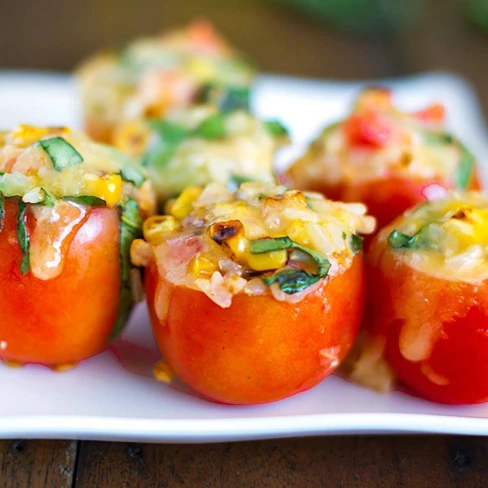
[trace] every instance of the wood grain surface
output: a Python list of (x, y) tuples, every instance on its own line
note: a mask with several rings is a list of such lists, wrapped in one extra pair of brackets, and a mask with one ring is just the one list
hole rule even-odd
[[(52, 0), (20, 0), (3, 4), (0, 19), (0, 67), (21, 67), (64, 70), (72, 69), (84, 56), (103, 46), (119, 45), (135, 36), (186, 23), (196, 17), (208, 17), (236, 45), (249, 55), (264, 71), (338, 79), (357, 79), (387, 77), (434, 69), (459, 72), (473, 83), (488, 114), (488, 37), (471, 28), (459, 14), (460, 2), (455, 0), (426, 0), (426, 12), (411, 32), (383, 41), (345, 36), (293, 10), (282, 8), (272, 1), (230, 0), (137, 0), (66, 2)], [(0, 488), (57, 488), (154, 487), (309, 488), (390, 487), (475, 488), (488, 486), (488, 439), (475, 437), (435, 436), (354, 436), (280, 440), (206, 445), (153, 445), (118, 443), (62, 441), (0, 441)]]

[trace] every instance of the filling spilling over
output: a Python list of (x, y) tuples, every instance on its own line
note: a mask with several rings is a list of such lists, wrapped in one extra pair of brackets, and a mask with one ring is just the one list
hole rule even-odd
[(221, 307), (229, 307), (235, 294), (259, 295), (270, 293), (278, 300), (299, 301), (306, 294), (316, 289), (322, 281), (344, 272), (351, 264), (354, 256), (361, 250), (362, 239), (357, 233), (371, 234), (375, 226), (374, 218), (365, 215), (367, 209), (361, 204), (345, 204), (324, 199), (321, 195), (287, 190), (283, 187), (272, 184), (244, 183), (233, 191), (221, 185), (213, 183), (204, 188), (188, 187), (178, 198), (167, 204), (168, 215), (151, 217), (143, 225), (144, 240), (135, 240), (131, 254), (134, 265), (147, 265), (153, 258), (160, 274), (167, 282), (201, 291)]
[(287, 130), (278, 121), (262, 121), (242, 110), (222, 110), (213, 105), (201, 105), (192, 108), (173, 111), (165, 120), (159, 119), (133, 121), (123, 125), (116, 131), (115, 140), (116, 147), (129, 156), (140, 159), (142, 165), (147, 169), (160, 199), (179, 194), (188, 186), (203, 186), (214, 181), (235, 188), (244, 181), (271, 182), (275, 181), (273, 170), (274, 155), (277, 149), (288, 142)]
[[(132, 304), (132, 296), (130, 286), (132, 266), (129, 259), (129, 251), (132, 240), (141, 235), (143, 217), (151, 215), (155, 212), (155, 200), (151, 185), (141, 170), (112, 148), (91, 142), (85, 135), (63, 127), (55, 128), (22, 125), (9, 132), (0, 132), (0, 233), (3, 226), (5, 202), (8, 198), (18, 201), (17, 230), (17, 239), (23, 255), (20, 270), (23, 275), (31, 272), (36, 279), (47, 280), (55, 278), (63, 272), (67, 245), (97, 207), (117, 208), (120, 213), (120, 252), (122, 283), (120, 307), (121, 313), (117, 323), (122, 327)], [(35, 221), (35, 226), (27, 225), (31, 214)]]
[(446, 132), (443, 127), (445, 114), (443, 106), (436, 104), (415, 113), (402, 112), (393, 106), (389, 89), (367, 89), (359, 97), (352, 112), (347, 119), (327, 127), (311, 145), (306, 154), (293, 165), (290, 172), (295, 184), (305, 188), (317, 188), (321, 186), (356, 183), (391, 177), (402, 177), (443, 182), (447, 187), (462, 190), (467, 188), (474, 169), (474, 158), (462, 143)]
[(461, 280), (476, 283), (480, 283), (488, 278), (488, 199), (480, 193), (450, 193), (446, 198), (426, 203), (409, 211), (395, 224), (382, 231), (383, 237), (388, 239), (388, 245), (411, 267), (428, 274), (442, 278)]
[[(118, 53), (102, 53), (89, 60), (80, 68), (79, 75), (83, 101), (88, 118), (110, 125), (116, 125), (122, 119), (161, 117), (170, 109), (176, 107), (187, 106), (197, 99), (220, 100), (230, 97), (225, 103), (238, 103), (242, 106), (249, 106), (249, 89), (254, 77), (254, 72), (250, 65), (227, 44), (209, 24), (202, 22), (196, 22), (183, 29), (152, 38), (144, 38), (131, 43)], [(220, 93), (225, 87), (227, 95)]]

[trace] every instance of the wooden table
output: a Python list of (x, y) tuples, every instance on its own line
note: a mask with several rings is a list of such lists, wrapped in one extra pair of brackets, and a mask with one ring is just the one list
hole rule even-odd
[[(67, 2), (24, 0), (3, 6), (0, 21), (0, 67), (69, 69), (84, 56), (102, 45), (121, 42), (135, 35), (186, 22), (197, 15), (209, 17), (238, 46), (248, 53), (265, 71), (339, 79), (347, 78), (358, 79), (396, 76), (424, 70), (446, 70), (459, 72), (472, 81), (478, 91), (484, 110), (488, 114), (488, 65), (487, 61), (488, 37), (474, 30), (456, 14), (458, 2), (445, 0), (429, 1), (424, 17), (412, 30), (389, 41), (352, 38), (333, 31), (294, 11), (281, 8), (268, 2), (228, 0), (224, 1), (180, 0), (154, 2), (150, 0), (129, 1), (87, 0), (83, 2)], [(200, 445), (151, 445), (100, 442), (13, 440), (0, 442), (0, 487), (96, 488), (113, 487), (270, 487), (369, 487), (488, 487), (488, 443), (484, 438), (444, 436), (351, 436)]]

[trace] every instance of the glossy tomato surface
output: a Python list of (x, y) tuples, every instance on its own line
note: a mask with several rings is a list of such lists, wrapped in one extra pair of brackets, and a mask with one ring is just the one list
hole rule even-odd
[[(0, 234), (0, 357), (22, 363), (37, 363), (49, 365), (63, 365), (79, 361), (100, 351), (107, 343), (117, 315), (121, 282), (119, 254), (119, 215), (116, 209), (94, 208), (66, 239), (61, 250), (65, 257), (64, 267), (60, 275), (48, 280), (37, 279), (30, 271), (22, 276), (20, 269), (22, 255), (17, 239), (17, 223), (18, 205), (16, 199), (6, 199), (2, 230)], [(28, 205), (27, 214), (27, 227), (30, 233), (35, 229), (36, 221)]]
[(385, 354), (387, 360), (400, 380), (422, 396), (433, 401), (450, 404), (468, 404), (488, 401), (488, 281), (478, 285), (433, 276), (413, 268), (399, 258), (400, 254), (376, 237), (369, 250), (367, 263), (368, 291), (366, 321), (369, 332), (375, 337), (381, 337), (385, 342)]
[[(433, 184), (438, 184), (448, 190), (453, 189), (452, 185), (443, 181), (422, 180), (413, 178), (409, 179), (400, 177), (387, 177), (368, 181), (327, 186), (322, 186), (316, 189), (327, 197), (335, 200), (349, 202), (362, 202), (367, 206), (369, 214), (374, 216), (377, 220), (377, 226), (378, 230), (390, 223), (408, 209), (423, 202), (427, 199), (424, 193), (426, 187)], [(467, 190), (480, 190), (480, 182), (474, 170), (468, 184)]]
[[(348, 352), (356, 336), (363, 311), (364, 287), (363, 255), (358, 254), (345, 272), (325, 282), (298, 303), (280, 302), (269, 296), (235, 295), (230, 308), (221, 308), (200, 291), (170, 284), (160, 276), (154, 263), (147, 268), (146, 281), (147, 298), (155, 337), (159, 347), (169, 365), (181, 380), (209, 399), (227, 404), (258, 404), (278, 400), (313, 387), (333, 371)], [(159, 320), (155, 307), (167, 309), (166, 316)], [(157, 303), (163, 297), (165, 304)]]

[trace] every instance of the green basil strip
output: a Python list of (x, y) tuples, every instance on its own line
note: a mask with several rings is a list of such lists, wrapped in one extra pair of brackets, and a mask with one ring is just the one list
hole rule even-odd
[(159, 166), (161, 167), (167, 165), (172, 157), (178, 146), (186, 139), (190, 136), (189, 130), (182, 126), (165, 120), (160, 120), (154, 119), (148, 121), (149, 127), (158, 135), (159, 139), (158, 143), (149, 149), (143, 157), (141, 163), (142, 166)]
[(124, 181), (132, 183), (137, 187), (140, 187), (146, 180), (145, 176), (137, 166), (129, 164), (126, 164), (121, 171), (121, 176)]
[(23, 276), (30, 270), (29, 243), (30, 245), (29, 238), (25, 220), (25, 217), (27, 206), (25, 203), (20, 200), (18, 205), (17, 228), (17, 237), (21, 251), (23, 255), (22, 262), (21, 260), (20, 269)]
[(225, 116), (219, 113), (210, 116), (201, 123), (192, 133), (192, 135), (206, 139), (211, 140), (220, 139), (225, 137), (227, 133), (225, 126)]
[(280, 122), (276, 120), (270, 120), (264, 122), (266, 128), (269, 133), (275, 138), (286, 137), (289, 135), (288, 129)]
[(39, 203), (46, 206), (54, 206), (55, 202), (55, 198), (46, 190), (43, 188), (42, 187), (43, 198), (42, 202)]
[(292, 294), (303, 290), (316, 282), (320, 279), (326, 277), (330, 268), (330, 263), (327, 258), (318, 252), (303, 246), (295, 242), (288, 237), (281, 237), (279, 238), (266, 238), (250, 241), (250, 252), (254, 254), (258, 254), (287, 249), (297, 249), (302, 251), (309, 255), (315, 262), (317, 266), (317, 273), (313, 274), (305, 270), (286, 269), (276, 273), (270, 277), (261, 277), (264, 283), (268, 286), (276, 282), (279, 284), (281, 290), (288, 294)]
[(360, 236), (356, 234), (353, 234), (350, 239), (350, 242), (351, 248), (354, 254), (355, 254), (359, 253), (362, 249), (363, 241), (363, 237)]
[(69, 201), (70, 201), (74, 203), (96, 207), (102, 207), (106, 206), (106, 201), (98, 197), (92, 196), (67, 196), (62, 198), (64, 199), (62, 200)]
[(239, 187), (241, 184), (251, 182), (256, 182), (256, 180), (245, 176), (239, 175), (232, 173), (231, 176), (228, 181), (227, 185), (227, 189), (231, 191), (236, 191)]
[(242, 110), (249, 111), (250, 106), (251, 92), (249, 87), (227, 87), (219, 85), (207, 84), (201, 89), (196, 98), (196, 103), (216, 105), (221, 112), (228, 113), (237, 110)]
[(277, 273), (270, 277), (260, 277), (266, 286), (270, 286), (274, 283), (277, 283), (282, 291), (288, 294), (293, 294), (304, 290), (321, 279), (323, 277), (319, 275), (314, 275), (305, 270), (287, 269)]
[(48, 155), (52, 162), (54, 167), (57, 171), (61, 171), (67, 167), (79, 164), (83, 162), (83, 158), (74, 147), (61, 137), (55, 137), (42, 140), (38, 143)]
[(461, 142), (448, 133), (440, 132), (424, 131), (423, 136), (426, 143), (430, 145), (442, 145), (453, 144), (460, 150), (460, 158), (453, 177), (453, 182), (456, 188), (462, 190), (466, 189), (469, 183), (475, 162), (475, 158)]
[(392, 248), (397, 249), (404, 248), (408, 248), (410, 249), (415, 247), (416, 245), (419, 233), (418, 232), (412, 236), (409, 236), (398, 231), (394, 230), (388, 237), (388, 241), (392, 247)]
[(458, 143), (461, 154), (461, 158), (456, 169), (456, 171), (453, 176), (453, 181), (457, 189), (466, 189), (469, 183), (475, 163), (475, 158), (467, 149), (462, 143)]
[(0, 233), (3, 229), (4, 219), (5, 208), (4, 206), (5, 202), (5, 198), (3, 193), (0, 189)]
[(119, 252), (121, 268), (121, 285), (118, 314), (113, 328), (111, 333), (110, 340), (114, 339), (120, 334), (127, 322), (133, 306), (133, 301), (130, 283), (130, 272), (133, 267), (130, 260), (130, 248), (133, 240), (142, 236), (142, 226), (143, 220), (139, 212), (137, 202), (133, 199), (129, 199), (122, 207), (121, 211)]

